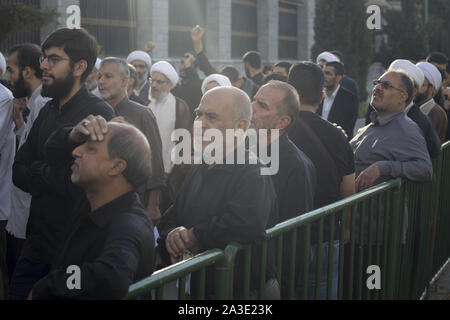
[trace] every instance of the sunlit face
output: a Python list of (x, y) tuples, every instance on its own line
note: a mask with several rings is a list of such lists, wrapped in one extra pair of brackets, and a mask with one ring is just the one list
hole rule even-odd
[(153, 72), (151, 76), (151, 96), (158, 101), (160, 101), (166, 97), (172, 87), (172, 83), (170, 81), (166, 76), (159, 72)]
[[(208, 94), (205, 94), (201, 100), (199, 107), (195, 111), (195, 123), (201, 122), (201, 125), (203, 132), (210, 129), (216, 129), (220, 131), (223, 137), (226, 137), (226, 129), (233, 129), (233, 123), (231, 101), (230, 97), (224, 95), (223, 93), (212, 92)], [(205, 148), (210, 142), (203, 141), (203, 148)], [(193, 137), (197, 139), (200, 137)]]
[(135, 67), (136, 70), (138, 81), (137, 80), (138, 84), (139, 85), (143, 84), (147, 79), (148, 81), (150, 71), (147, 65), (144, 61), (140, 60), (135, 60), (130, 63)]
[(125, 92), (128, 78), (124, 76), (118, 64), (116, 63), (106, 63), (101, 66), (98, 75), (98, 80), (99, 91), (103, 99), (107, 101), (115, 98), (119, 96)]
[(107, 147), (110, 135), (109, 131), (102, 142), (94, 141), (88, 141), (75, 149), (72, 154), (75, 159), (74, 163), (71, 168), (72, 172), (71, 179), (73, 183), (83, 187), (85, 190), (91, 188), (96, 185), (99, 185), (108, 181), (108, 172), (113, 168), (114, 164), (113, 159), (110, 158)]
[(42, 62), (40, 67), (43, 71), (42, 82), (42, 90), (41, 94), (44, 96), (54, 98), (62, 98), (67, 96), (70, 92), (75, 82), (75, 79), (73, 73), (74, 70), (73, 65), (69, 57), (64, 51), (62, 47), (51, 47), (45, 51), (44, 54), (46, 58)]
[(337, 75), (335, 71), (334, 67), (330, 66), (325, 66), (324, 71), (324, 79), (325, 77), (324, 86), (325, 88), (330, 89), (336, 88), (340, 81), (342, 77)]
[(251, 125), (252, 128), (257, 129), (280, 129), (279, 124), (279, 120), (280, 118), (279, 113), (278, 106), (282, 101), (284, 97), (282, 91), (270, 86), (262, 86), (254, 97), (252, 105), (253, 115)]
[(324, 70), (327, 63), (325, 60), (320, 60), (318, 64), (321, 69)]
[(30, 89), (25, 80), (23, 76), (23, 72), (24, 71), (20, 70), (18, 58), (18, 52), (16, 51), (10, 55), (7, 64), (7, 79), (12, 87), (13, 94), (15, 98), (22, 98), (26, 97), (30, 95)]
[(400, 75), (393, 73), (386, 73), (378, 80), (383, 82), (383, 83), (390, 88), (386, 88), (381, 84), (376, 85), (373, 90), (371, 104), (375, 109), (379, 115), (389, 114), (394, 112), (399, 111), (405, 106), (405, 102), (407, 99), (407, 94), (401, 83), (401, 79)]

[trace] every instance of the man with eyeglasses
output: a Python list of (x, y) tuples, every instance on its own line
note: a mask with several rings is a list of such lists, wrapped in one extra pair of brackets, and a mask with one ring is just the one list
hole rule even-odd
[(430, 181), (432, 177), (432, 166), (425, 140), (420, 129), (405, 113), (405, 107), (410, 103), (413, 96), (413, 83), (407, 74), (400, 71), (389, 71), (378, 80), (374, 82), (371, 104), (377, 112), (371, 115), (372, 122), (367, 126), (361, 129), (350, 143), (354, 151), (356, 176), (356, 191), (362, 191), (382, 182), (399, 177), (418, 182)]
[(84, 83), (94, 66), (97, 56), (97, 40), (85, 30), (62, 28), (49, 35), (42, 46), (41, 68), (43, 72), (41, 94), (52, 99), (44, 106), (32, 127), (27, 140), (17, 153), (13, 167), (13, 181), (16, 186), (32, 196), (26, 234), (27, 239), (12, 278), (9, 294), (10, 299), (26, 299), (33, 285), (48, 273), (53, 260), (64, 235), (64, 230), (73, 207), (84, 195), (83, 190), (78, 188), (78, 194), (68, 195), (68, 185), (70, 185), (70, 168), (73, 161), (72, 157), (51, 158), (44, 151), (47, 140), (54, 131), (65, 126), (74, 126), (89, 115), (99, 115), (108, 120), (114, 117), (114, 112), (108, 104), (88, 91)]

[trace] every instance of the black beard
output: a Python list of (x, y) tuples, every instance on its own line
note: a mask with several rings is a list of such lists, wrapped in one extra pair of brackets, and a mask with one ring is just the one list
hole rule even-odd
[(42, 85), (42, 88), (41, 95), (45, 97), (49, 97), (55, 99), (60, 99), (66, 97), (70, 92), (71, 91), (75, 81), (75, 79), (72, 73), (72, 71), (70, 71), (68, 75), (62, 80), (55, 80), (53, 84), (49, 86)]
[(428, 100), (428, 90), (424, 93), (417, 93), (415, 98), (414, 99), (414, 103), (420, 107), (420, 106)]
[(19, 79), (12, 84), (13, 86), (13, 93), (14, 97), (19, 99), (22, 98), (28, 97), (30, 94), (30, 90), (27, 86), (21, 73), (20, 71)]

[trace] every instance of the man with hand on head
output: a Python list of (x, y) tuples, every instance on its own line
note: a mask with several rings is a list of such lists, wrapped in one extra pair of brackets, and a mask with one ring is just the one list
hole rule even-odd
[[(154, 241), (153, 226), (135, 191), (140, 186), (147, 183), (151, 177), (151, 150), (146, 137), (136, 128), (131, 125), (112, 121), (108, 123), (101, 117), (90, 116), (73, 128), (63, 128), (50, 137), (47, 146), (49, 156), (61, 157), (60, 153), (65, 153), (64, 157), (72, 155), (76, 160), (71, 168), (71, 181), (85, 191), (85, 198), (75, 205), (74, 216), (65, 232), (66, 236), (57, 254), (49, 273), (35, 284), (29, 295), (29, 299), (124, 299), (131, 284), (148, 276), (154, 271)], [(77, 280), (73, 281), (74, 272), (79, 272)]]
[(97, 40), (84, 29), (62, 28), (49, 35), (42, 46), (41, 68), (43, 72), (41, 95), (53, 98), (42, 109), (32, 127), (27, 140), (19, 150), (16, 156), (13, 168), (13, 182), (18, 188), (32, 195), (26, 238), (22, 255), (18, 261), (11, 283), (9, 295), (10, 299), (25, 299), (34, 284), (49, 271), (57, 249), (65, 235), (64, 229), (68, 222), (73, 205), (83, 196), (83, 190), (78, 189), (78, 193), (69, 193), (71, 156), (57, 158), (49, 157), (45, 151), (45, 145), (50, 135), (58, 128), (75, 125), (90, 114), (99, 115), (108, 120), (113, 117), (114, 112), (108, 104), (88, 91), (84, 83), (94, 66), (97, 56)]

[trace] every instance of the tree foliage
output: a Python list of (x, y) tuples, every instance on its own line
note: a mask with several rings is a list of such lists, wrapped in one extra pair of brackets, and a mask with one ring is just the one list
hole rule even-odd
[(401, 0), (402, 9), (400, 11), (396, 10), (386, 10), (382, 12), (387, 25), (382, 28), (387, 37), (387, 42), (383, 45), (379, 55), (377, 55), (377, 59), (387, 66), (395, 59), (406, 59), (418, 61), (426, 57), (429, 51), (428, 38), (425, 28), (423, 14), (422, 16), (418, 0)]
[(433, 0), (429, 2), (429, 20), (426, 26), (426, 31), (427, 31), (429, 47), (430, 51), (437, 51), (442, 52), (446, 54), (450, 57), (450, 29), (448, 25), (450, 16), (450, 8), (448, 0)]
[(366, 93), (365, 91), (367, 74), (372, 58), (373, 39), (372, 32), (367, 28), (366, 23), (369, 16), (366, 12), (366, 6), (364, 1), (346, 0), (319, 0), (316, 5), (315, 30), (315, 44), (312, 49), (312, 56), (315, 58), (320, 52), (336, 50), (340, 51), (344, 56), (346, 74), (350, 76), (356, 80), (361, 90), (361, 99), (365, 99)]
[(31, 25), (42, 27), (55, 20), (58, 16), (57, 9), (41, 9), (35, 6), (28, 5), (17, 3), (7, 3), (5, 4), (0, 4), (0, 41), (5, 40), (11, 33), (22, 31), (26, 26)]

